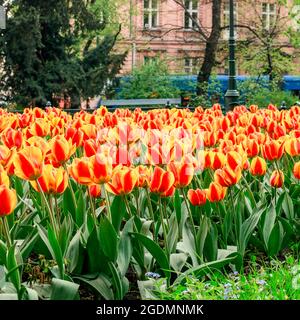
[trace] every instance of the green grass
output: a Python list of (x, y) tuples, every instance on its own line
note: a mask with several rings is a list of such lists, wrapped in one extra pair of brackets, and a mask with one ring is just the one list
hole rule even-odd
[[(267, 262), (257, 261), (256, 257), (252, 256), (248, 266), (245, 269), (245, 273), (241, 274), (234, 272), (225, 275), (219, 272), (207, 275), (205, 279), (201, 280), (191, 277), (187, 278), (185, 285), (181, 284), (171, 287), (166, 291), (155, 290), (155, 295), (162, 300), (296, 300), (300, 299), (300, 269), (299, 260), (292, 256), (287, 256), (283, 262), (275, 259)], [(159, 287), (159, 281), (156, 286)]]

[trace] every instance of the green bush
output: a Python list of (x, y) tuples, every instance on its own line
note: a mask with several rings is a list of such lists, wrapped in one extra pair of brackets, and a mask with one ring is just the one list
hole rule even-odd
[(167, 289), (160, 285), (161, 279), (154, 282), (153, 298), (164, 300), (296, 300), (300, 298), (300, 293), (297, 282), (297, 271), (299, 268), (299, 262), (296, 256), (290, 255), (286, 256), (284, 261), (274, 259), (270, 261), (259, 261), (255, 255), (253, 255), (245, 273), (232, 272), (225, 274), (212, 269), (210, 274), (201, 279), (191, 276), (186, 278), (186, 282), (174, 285)]
[(144, 99), (167, 98), (180, 97), (180, 90), (173, 86), (169, 77), (168, 67), (164, 60), (157, 58), (149, 61), (140, 67), (134, 69), (130, 78), (126, 80), (121, 80), (122, 91), (118, 94), (118, 98), (123, 99)]
[(197, 84), (195, 88), (195, 92), (197, 85), (202, 91), (206, 93), (198, 96), (194, 94), (191, 104), (194, 107), (202, 106), (203, 107), (208, 108), (212, 106), (215, 103), (219, 102), (220, 98), (223, 94), (222, 90), (222, 86), (219, 80), (218, 81), (216, 75), (212, 75), (209, 82), (202, 82), (201, 84)]
[(240, 94), (240, 102), (248, 105), (255, 104), (262, 108), (267, 107), (270, 103), (281, 107), (283, 100), (287, 106), (292, 106), (296, 101), (296, 97), (293, 96), (291, 92), (281, 90), (279, 82), (275, 79), (270, 83), (265, 79), (250, 78), (250, 79), (238, 83), (238, 90)]

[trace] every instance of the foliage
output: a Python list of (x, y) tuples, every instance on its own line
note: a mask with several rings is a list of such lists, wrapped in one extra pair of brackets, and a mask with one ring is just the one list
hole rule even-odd
[(157, 58), (156, 59), (152, 59), (140, 67), (135, 68), (129, 78), (121, 80), (122, 89), (120, 93), (118, 93), (118, 98), (123, 99), (145, 99), (168, 98), (174, 98), (179, 96), (179, 90), (174, 87), (171, 82), (168, 76), (169, 76), (168, 67), (166, 63), (163, 59)]
[(62, 0), (56, 1), (38, 1), (18, 0), (10, 3), (8, 7), (7, 29), (3, 31), (0, 39), (1, 57), (4, 72), (1, 79), (1, 83), (6, 93), (6, 98), (21, 105), (36, 104), (44, 105), (47, 100), (51, 100), (53, 96), (70, 96), (73, 106), (78, 106), (80, 102), (80, 97), (84, 98), (97, 95), (108, 89), (107, 84), (118, 72), (125, 57), (124, 53), (116, 54), (113, 50), (120, 29), (114, 18), (116, 8), (113, 1), (94, 0), (90, 1), (74, 1), (70, 2)]
[[(289, 40), (293, 47), (294, 47), (299, 50), (300, 44), (299, 30), (300, 24), (299, 9), (300, 1), (298, 0), (293, 0), (289, 12), (289, 18), (291, 19), (291, 23), (288, 27), (286, 32), (286, 36), (290, 39)], [(285, 0), (284, 3), (287, 7), (287, 1)]]
[(152, 293), (152, 298), (167, 300), (298, 300), (300, 296), (300, 290), (293, 284), (297, 276), (296, 270), (299, 270), (299, 262), (292, 256), (286, 257), (285, 261), (272, 260), (268, 263), (261, 261), (256, 262), (257, 258), (253, 256), (249, 267), (247, 273), (232, 272), (225, 274), (220, 273), (213, 270), (207, 276), (200, 280), (194, 277), (188, 277), (185, 284), (178, 284), (169, 288), (168, 290), (163, 290), (160, 284), (160, 280), (157, 280)]
[[(248, 74), (254, 76), (269, 75), (273, 77), (278, 77), (283, 75), (288, 74), (293, 71), (294, 65), (292, 59), (293, 57), (285, 52), (274, 44), (268, 47), (263, 45), (259, 46), (255, 45), (256, 44), (251, 45), (251, 52), (249, 49), (249, 44), (244, 44), (246, 45), (240, 44), (239, 50), (239, 55), (244, 58), (241, 60), (240, 67)], [(272, 61), (271, 65), (266, 62), (268, 61)]]
[(191, 105), (195, 107), (201, 106), (207, 108), (213, 104), (219, 102), (219, 100), (223, 93), (222, 91), (222, 87), (220, 81), (218, 81), (216, 75), (212, 75), (209, 80), (208, 82), (204, 82), (196, 84), (198, 88), (200, 88), (199, 92), (204, 93), (200, 95), (192, 95)]
[(271, 103), (279, 107), (281, 107), (284, 101), (286, 106), (290, 106), (295, 105), (296, 99), (291, 92), (280, 90), (280, 82), (275, 79), (270, 82), (266, 77), (256, 78), (254, 77), (243, 81), (238, 82), (238, 90), (240, 94), (239, 102), (249, 105), (253, 104), (258, 105), (262, 107), (267, 107)]
[[(26, 300), (49, 299), (79, 299), (79, 288), (90, 288), (97, 299), (123, 299), (129, 292), (133, 272), (137, 278), (142, 297), (150, 295), (148, 275), (160, 278), (169, 291), (190, 287), (190, 279), (198, 278), (198, 289), (206, 288), (203, 279), (213, 281), (216, 274), (232, 270), (240, 273), (240, 286), (255, 288), (256, 279), (267, 281), (275, 291), (286, 272), (274, 270), (274, 284), (266, 274), (248, 278), (241, 273), (247, 267), (248, 253), (275, 258), (293, 246), (299, 245), (300, 217), (300, 165), (299, 128), (300, 106), (281, 111), (271, 105), (266, 109), (238, 107), (224, 115), (218, 104), (209, 109), (196, 108), (194, 112), (182, 109), (162, 109), (149, 111), (118, 109), (112, 113), (102, 106), (92, 114), (81, 112), (71, 115), (59, 109), (27, 109), (20, 115), (0, 109), (0, 226), (0, 298)], [(238, 290), (237, 286), (227, 292), (230, 299), (236, 294), (246, 298), (246, 292)], [(262, 290), (265, 298), (283, 298), (282, 294)], [(290, 278), (286, 278), (287, 295), (293, 297), (298, 293), (290, 289)], [(226, 278), (222, 277), (212, 294), (221, 289)], [(199, 297), (202, 291), (192, 292), (191, 298)], [(225, 298), (223, 290), (217, 298)]]

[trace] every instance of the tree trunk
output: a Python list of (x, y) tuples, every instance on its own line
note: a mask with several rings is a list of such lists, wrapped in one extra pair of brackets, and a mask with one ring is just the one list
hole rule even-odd
[(274, 79), (273, 68), (273, 63), (271, 54), (270, 49), (271, 48), (267, 47), (267, 58), (268, 64), (267, 73), (269, 76), (269, 80), (271, 83)]
[(206, 92), (205, 88), (203, 88), (203, 82), (208, 82), (210, 76), (213, 68), (215, 64), (218, 42), (220, 38), (221, 32), (221, 15), (222, 1), (218, 0), (213, 0), (212, 9), (212, 30), (207, 42), (206, 43), (204, 58), (202, 65), (197, 77), (197, 95), (204, 95)]

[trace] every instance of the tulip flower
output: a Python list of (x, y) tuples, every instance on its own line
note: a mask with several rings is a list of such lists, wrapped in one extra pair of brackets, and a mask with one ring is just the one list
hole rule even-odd
[(44, 137), (48, 135), (50, 131), (50, 126), (48, 121), (44, 119), (40, 118), (38, 119), (37, 119), (31, 124), (29, 128), (28, 133), (31, 136), (37, 136)]
[(101, 185), (95, 184), (91, 185), (87, 188), (89, 188), (89, 192), (91, 196), (91, 197), (96, 198), (102, 197), (101, 196)]
[(45, 157), (48, 152), (49, 152), (50, 148), (49, 143), (43, 138), (38, 136), (34, 136), (26, 140), (26, 145), (29, 146), (34, 146), (38, 148), (42, 151), (43, 156)]
[(296, 179), (300, 179), (300, 161), (299, 161), (296, 163), (295, 164), (293, 168), (293, 173)]
[(234, 185), (238, 183), (241, 178), (242, 174), (242, 170), (238, 168), (235, 171), (230, 168), (231, 167), (226, 166), (221, 169), (216, 170), (214, 175), (214, 179), (216, 183), (217, 183), (223, 187), (229, 187)]
[(0, 145), (0, 164), (4, 166), (5, 167), (9, 161), (12, 155), (12, 151), (6, 146), (4, 145)]
[(13, 128), (9, 128), (3, 132), (1, 136), (1, 139), (4, 145), (11, 149), (11, 148), (15, 147), (18, 151), (22, 146), (23, 142), (23, 135), (21, 131), (12, 129)]
[(252, 158), (259, 155), (260, 150), (260, 146), (257, 140), (252, 139), (248, 139), (246, 143), (246, 147), (247, 155)]
[(90, 160), (93, 177), (93, 182), (96, 184), (102, 184), (107, 182), (111, 179), (112, 173), (112, 161), (111, 157), (104, 156), (103, 154), (98, 153), (94, 156), (90, 157)]
[(149, 168), (148, 167), (143, 165), (139, 165), (136, 169), (137, 169), (138, 175), (137, 187), (144, 188), (148, 186), (149, 181), (151, 173)]
[(183, 162), (171, 162), (168, 166), (168, 171), (172, 172), (174, 176), (175, 180), (174, 185), (177, 188), (183, 188), (189, 185), (191, 182), (193, 178), (194, 172), (194, 168), (193, 164), (189, 162), (185, 162), (183, 158)]
[(97, 130), (95, 125), (87, 124), (81, 126), (81, 129), (84, 135), (83, 138), (83, 140), (91, 139), (95, 139), (97, 134)]
[(214, 170), (215, 170), (219, 169), (223, 167), (226, 161), (226, 158), (224, 154), (220, 152), (215, 152), (211, 155), (213, 155), (213, 157), (211, 161), (211, 165), (210, 167)]
[(270, 180), (270, 185), (273, 187), (277, 188), (281, 188), (283, 186), (284, 182), (284, 175), (282, 171), (280, 170), (274, 170), (272, 174)]
[(285, 143), (285, 150), (290, 156), (294, 157), (300, 155), (300, 138), (289, 138)]
[(247, 160), (247, 157), (245, 153), (241, 153), (236, 151), (229, 151), (226, 156), (227, 160), (227, 164), (230, 169), (234, 171), (238, 168), (243, 168), (244, 164)]
[(256, 157), (252, 159), (250, 167), (250, 173), (255, 176), (261, 176), (265, 175), (267, 170), (267, 166), (266, 161), (262, 158), (260, 157)]
[(160, 194), (160, 197), (165, 198), (174, 196), (175, 192), (175, 190), (176, 190), (174, 186), (170, 186), (172, 187), (165, 192)]
[(215, 145), (217, 141), (216, 133), (214, 132), (205, 131), (203, 134), (203, 138), (205, 147), (211, 147)]
[(205, 192), (206, 192), (207, 198), (210, 202), (218, 202), (224, 199), (226, 195), (227, 188), (223, 187), (217, 183), (216, 182), (212, 182), (209, 187)]
[(131, 193), (134, 188), (135, 187), (138, 180), (138, 174), (136, 170), (128, 167), (123, 166), (119, 165), (121, 166), (116, 167), (113, 172), (111, 182), (107, 183), (106, 186), (107, 191), (116, 195), (125, 195)]
[(50, 158), (52, 158), (55, 162), (59, 164), (63, 164), (70, 159), (70, 158), (74, 153), (76, 149), (76, 145), (72, 144), (71, 140), (68, 141), (64, 136), (60, 135), (58, 135), (53, 138), (50, 142), (51, 149)]
[(155, 167), (151, 177), (149, 185), (151, 193), (155, 193), (160, 195), (167, 194), (169, 190), (173, 187), (175, 180), (175, 178), (172, 172), (168, 172), (163, 169), (159, 167)]
[(267, 141), (263, 146), (262, 144), (262, 156), (266, 159), (270, 161), (275, 160), (277, 160), (281, 158), (283, 154), (284, 150), (284, 143), (280, 143), (279, 141), (273, 140), (269, 140), (271, 141)]
[(92, 171), (90, 159), (86, 157), (81, 157), (83, 158), (75, 158), (72, 163), (68, 168), (68, 171), (71, 177), (78, 183), (84, 185), (89, 185), (94, 184), (93, 173)]
[(25, 180), (35, 180), (41, 176), (43, 168), (44, 162), (44, 158), (41, 150), (34, 146), (26, 146), (15, 155), (14, 164), (14, 171), (15, 175)]
[(255, 113), (259, 110), (258, 106), (256, 105), (251, 105), (249, 108), (250, 112)]
[(197, 189), (195, 190), (191, 189), (189, 190), (187, 195), (189, 200), (193, 206), (201, 206), (205, 204), (206, 202), (206, 194), (205, 190)]
[[(47, 194), (62, 194), (66, 189), (68, 185), (68, 177), (67, 173), (62, 167), (56, 168), (49, 164), (45, 165), (41, 176), (36, 180), (38, 181), (30, 181), (30, 182), (34, 189), (39, 193), (41, 188), (42, 191)], [(39, 189), (38, 183), (40, 185)]]
[(95, 140), (91, 139), (87, 139), (89, 140), (84, 141), (83, 145), (84, 153), (86, 157), (90, 157), (96, 154), (97, 152), (98, 146)]
[(0, 217), (6, 216), (12, 213), (16, 206), (17, 202), (17, 198), (16, 191), (11, 189), (9, 189), (7, 185), (0, 185)]
[(66, 129), (65, 138), (69, 141), (71, 139), (73, 145), (77, 145), (75, 146), (78, 147), (82, 145), (83, 139), (83, 133), (80, 129), (72, 128), (74, 127), (70, 127)]
[[(10, 186), (10, 181), (8, 176), (6, 170), (5, 171), (3, 167), (0, 163), (0, 185), (4, 185), (8, 187)], [(1, 203), (0, 205), (1, 207)]]

